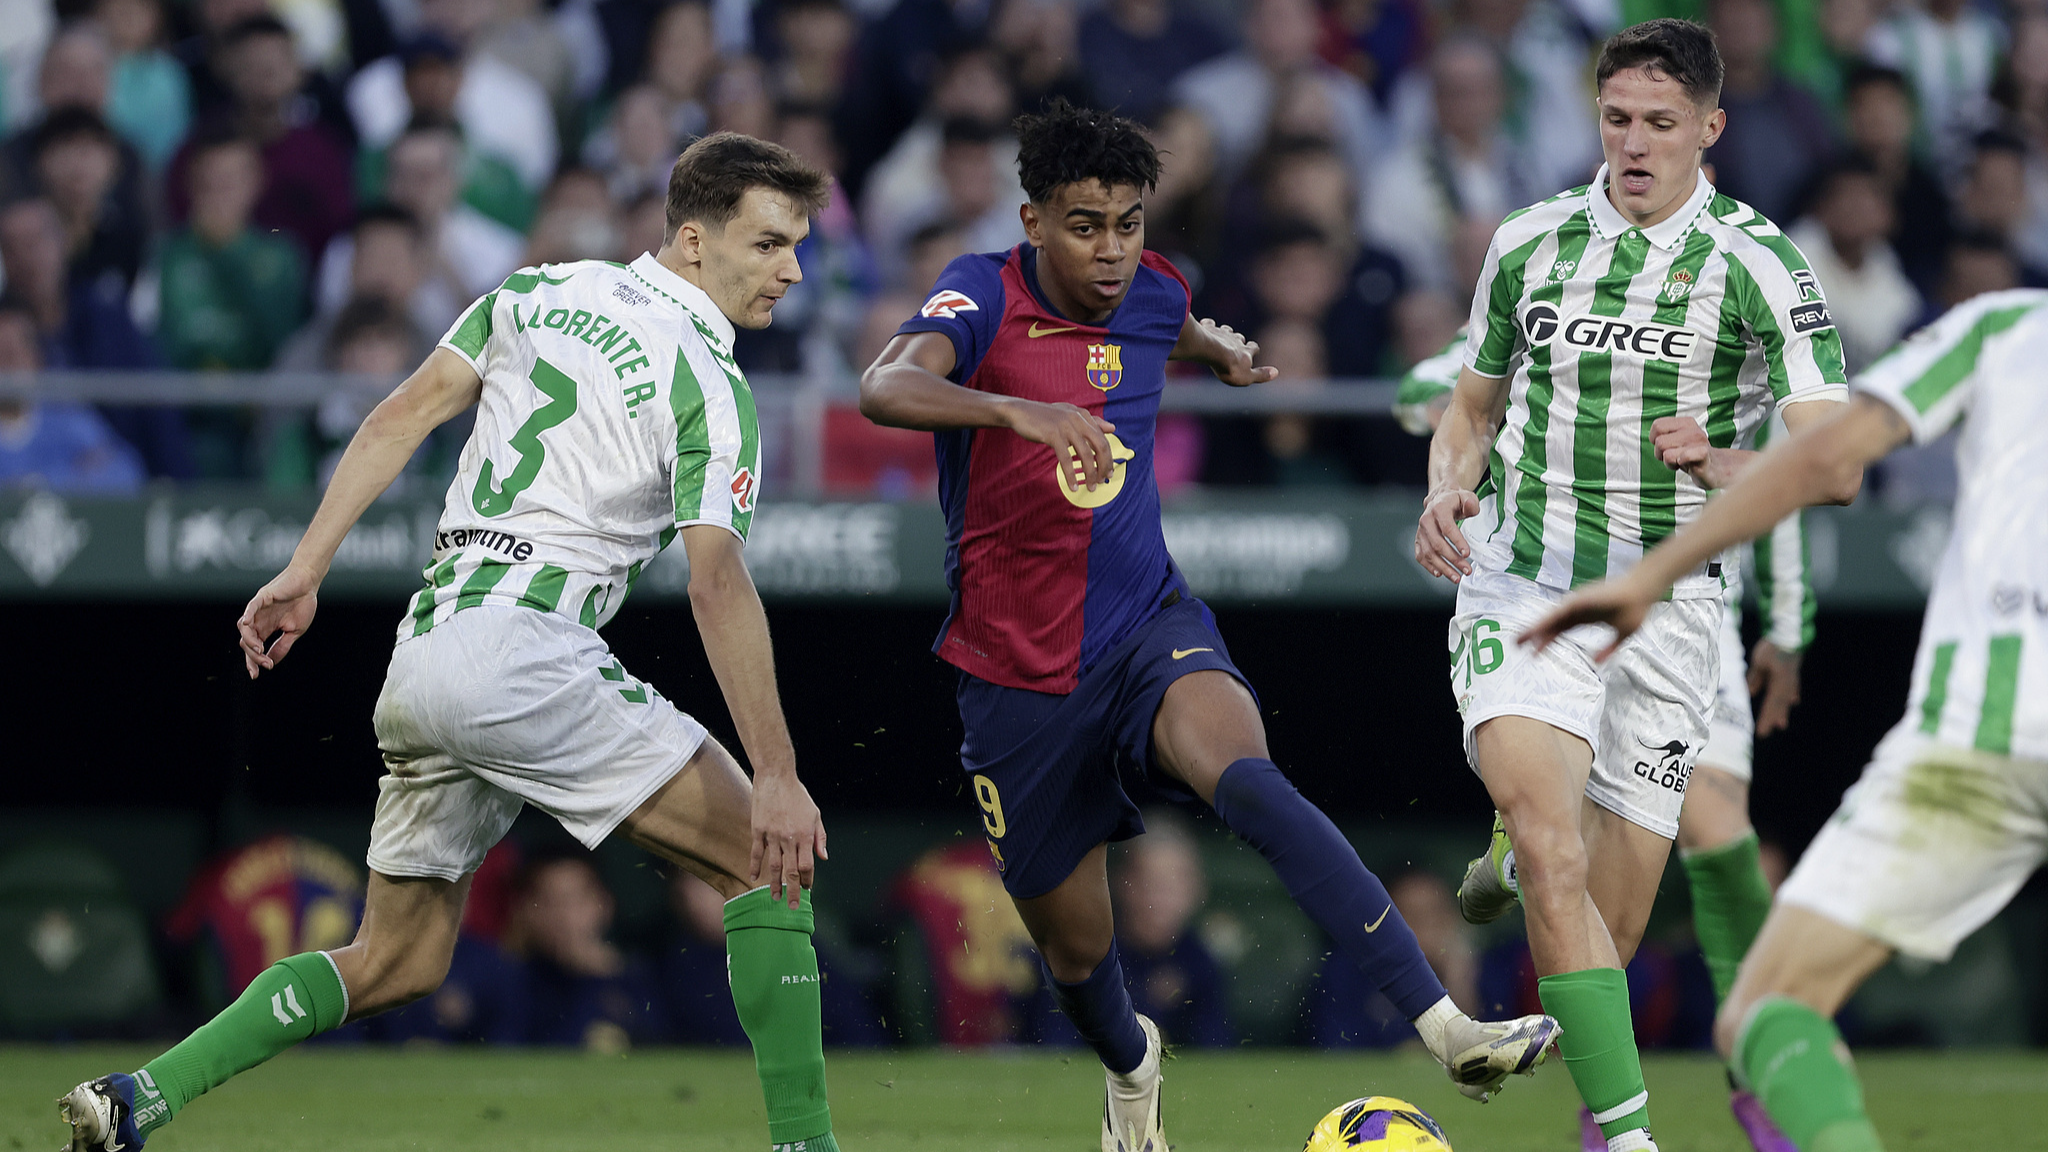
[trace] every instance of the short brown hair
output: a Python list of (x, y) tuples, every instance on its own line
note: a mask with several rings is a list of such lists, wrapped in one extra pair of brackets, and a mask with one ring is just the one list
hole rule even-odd
[(737, 215), (744, 193), (756, 187), (791, 197), (809, 217), (823, 209), (829, 198), (830, 178), (780, 145), (725, 130), (699, 139), (683, 152), (672, 168), (667, 191), (665, 240), (672, 240), (683, 223), (693, 221), (719, 231)]
[(1617, 72), (1643, 67), (1654, 76), (1660, 73), (1679, 84), (1699, 108), (1711, 109), (1719, 103), (1725, 68), (1713, 33), (1703, 25), (1679, 18), (1657, 18), (1625, 28), (1606, 41), (1596, 64), (1596, 87), (1602, 87)]

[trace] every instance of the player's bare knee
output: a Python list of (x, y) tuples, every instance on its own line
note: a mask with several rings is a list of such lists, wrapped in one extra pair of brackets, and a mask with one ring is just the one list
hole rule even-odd
[(1567, 903), (1576, 906), (1585, 899), (1588, 877), (1588, 859), (1584, 844), (1576, 829), (1538, 825), (1521, 830), (1515, 837), (1517, 878), (1524, 901), (1538, 904)]
[(1110, 941), (1076, 940), (1048, 942), (1040, 947), (1047, 968), (1057, 981), (1070, 984), (1086, 981), (1108, 955)]

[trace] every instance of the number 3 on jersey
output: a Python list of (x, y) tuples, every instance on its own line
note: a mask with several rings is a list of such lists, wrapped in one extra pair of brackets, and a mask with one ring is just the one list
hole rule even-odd
[(488, 457), (482, 461), (472, 500), (476, 511), (486, 517), (496, 517), (510, 510), (517, 495), (531, 485), (545, 460), (546, 450), (540, 439), (541, 434), (565, 422), (578, 409), (575, 380), (538, 357), (529, 375), (530, 382), (549, 400), (530, 416), (510, 438), (510, 447), (520, 454), (517, 463), (505, 478), (502, 488), (493, 486), (494, 464)]

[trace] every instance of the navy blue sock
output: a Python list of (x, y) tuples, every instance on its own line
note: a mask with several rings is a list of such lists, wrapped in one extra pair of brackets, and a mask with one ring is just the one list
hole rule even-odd
[(1446, 992), (1381, 881), (1363, 865), (1358, 854), (1323, 812), (1305, 799), (1270, 760), (1246, 758), (1233, 762), (1219, 778), (1213, 808), (1227, 826), (1264, 856), (1300, 907), (1336, 942), (1338, 949), (1364, 972), (1406, 1017), (1413, 1020), (1441, 999)]
[(1123, 1074), (1133, 1070), (1144, 1060), (1148, 1041), (1138, 1023), (1125, 983), (1114, 939), (1107, 954), (1087, 979), (1077, 983), (1060, 982), (1046, 969), (1046, 979), (1058, 1006), (1110, 1071)]

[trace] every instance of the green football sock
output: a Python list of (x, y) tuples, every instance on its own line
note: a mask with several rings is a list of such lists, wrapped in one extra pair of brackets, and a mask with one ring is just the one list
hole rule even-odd
[(1715, 848), (1680, 854), (1693, 898), (1695, 928), (1719, 1003), (1725, 1000), (1747, 952), (1770, 910), (1771, 893), (1760, 864), (1760, 841), (1753, 830), (1735, 841)]
[(1861, 1087), (1847, 1060), (1846, 1049), (1834, 1024), (1809, 1007), (1790, 998), (1774, 997), (1757, 1006), (1736, 1044), (1735, 1061), (1742, 1081), (1755, 1093), (1784, 1134), (1805, 1152), (1881, 1152), (1882, 1145), (1865, 1111)]
[(1538, 982), (1539, 997), (1546, 1012), (1555, 1017), (1563, 1029), (1558, 1048), (1584, 1102), (1609, 1140), (1621, 1133), (1649, 1127), (1648, 1095), (1633, 1031), (1628, 988), (1624, 972), (1616, 968), (1597, 968), (1542, 977)]
[(811, 937), (814, 921), (809, 892), (803, 893), (798, 910), (774, 900), (765, 886), (728, 901), (724, 908), (729, 980), (737, 1014), (753, 1045), (769, 1123), (769, 1139), (778, 1152), (838, 1152), (831, 1130), (822, 1047), (820, 977)]
[[(137, 1072), (136, 1127), (144, 1138), (170, 1120), (196, 1097), (312, 1036), (338, 1027), (347, 1020), (348, 994), (329, 955), (316, 951), (285, 958), (259, 974), (233, 1003), (207, 1023)], [(153, 1089), (161, 1098), (148, 1100)]]

